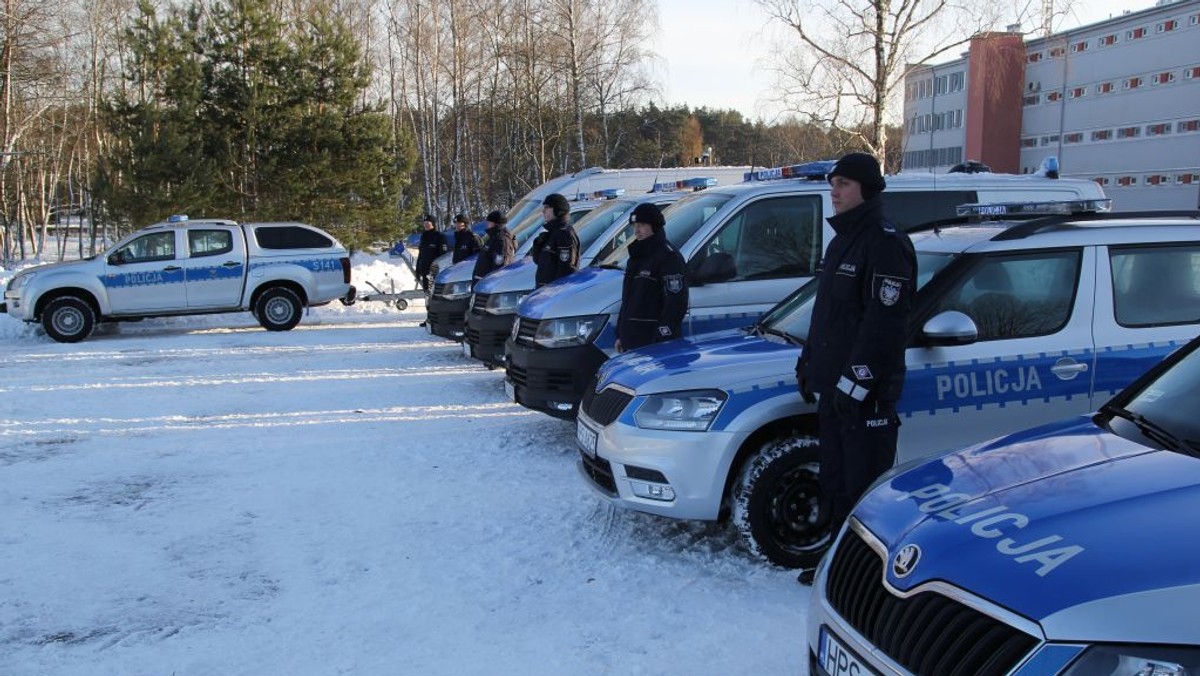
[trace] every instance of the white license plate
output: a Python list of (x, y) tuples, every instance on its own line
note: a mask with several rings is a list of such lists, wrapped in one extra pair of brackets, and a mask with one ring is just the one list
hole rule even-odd
[(504, 389), (506, 397), (512, 401), (516, 402), (515, 389), (513, 385), (509, 380), (505, 379), (504, 382)]
[(595, 456), (597, 445), (597, 433), (592, 430), (581, 423), (577, 422), (577, 442), (581, 450), (590, 457)]
[(840, 643), (826, 627), (822, 626), (820, 630), (818, 652), (818, 665), (823, 671), (831, 676), (871, 676), (876, 674), (852, 652)]

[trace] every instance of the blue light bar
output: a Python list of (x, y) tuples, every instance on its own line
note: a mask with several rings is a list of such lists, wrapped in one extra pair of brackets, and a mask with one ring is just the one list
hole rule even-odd
[(1048, 156), (1040, 163), (1039, 168), (1035, 175), (1051, 178), (1058, 178), (1060, 169), (1057, 156)]
[(621, 188), (612, 188), (590, 192), (592, 193), (578, 193), (575, 198), (575, 201), (591, 199), (613, 199), (625, 195), (625, 190)]
[(181, 223), (188, 222), (189, 218), (186, 214), (174, 214), (169, 216), (168, 221), (170, 223)]
[(808, 180), (823, 180), (833, 168), (837, 161), (831, 160), (809, 162), (744, 173), (744, 181), (762, 181), (798, 178)]
[(718, 180), (710, 177), (695, 177), (673, 181), (655, 183), (650, 192), (672, 192), (678, 190), (698, 190), (718, 185)]
[(1038, 202), (990, 203), (979, 203), (959, 205), (956, 209), (957, 216), (998, 217), (1017, 215), (1056, 215), (1091, 212), (1111, 212), (1112, 199), (1086, 199), (1084, 200), (1073, 200)]

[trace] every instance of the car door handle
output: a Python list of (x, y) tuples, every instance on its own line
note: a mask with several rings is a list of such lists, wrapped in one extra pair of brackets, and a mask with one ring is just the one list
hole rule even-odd
[(237, 261), (228, 261), (224, 263), (223, 262), (223, 267), (235, 267), (240, 265), (241, 263)]
[(1086, 372), (1089, 368), (1087, 363), (1078, 362), (1070, 358), (1064, 358), (1059, 360), (1050, 369), (1052, 373), (1061, 379), (1065, 380), (1069, 380), (1074, 378), (1081, 373)]
[(163, 269), (163, 271), (167, 272), (171, 272), (180, 270), (182, 268), (179, 266), (168, 266)]

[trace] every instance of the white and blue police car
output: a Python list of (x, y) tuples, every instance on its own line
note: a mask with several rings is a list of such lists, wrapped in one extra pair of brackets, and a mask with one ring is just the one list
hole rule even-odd
[(1200, 538), (1200, 341), (1195, 339), (1166, 359), (1090, 416), (1075, 417), (891, 470), (862, 498), (817, 574), (808, 617), (809, 673), (814, 675), (891, 674), (998, 676), (1183, 676), (1200, 674), (1200, 566), (1195, 551)]
[[(1195, 334), (1200, 323), (1200, 212), (1125, 214), (1095, 210), (1108, 200), (1029, 205), (981, 205), (965, 211), (978, 214), (1026, 213), (982, 220), (977, 216), (911, 233), (918, 260), (918, 286), (906, 354), (907, 377), (898, 409), (901, 419), (898, 459), (902, 461), (974, 443), (1031, 425), (1089, 412)], [(595, 492), (613, 505), (672, 518), (710, 520), (731, 517), (751, 551), (779, 565), (814, 566), (835, 535), (816, 522), (819, 468), (815, 407), (802, 402), (793, 370), (806, 338), (816, 284), (808, 283), (747, 328), (644, 348), (607, 361), (586, 391), (576, 425), (581, 470)], [(1067, 213), (1029, 217), (1049, 210)]]

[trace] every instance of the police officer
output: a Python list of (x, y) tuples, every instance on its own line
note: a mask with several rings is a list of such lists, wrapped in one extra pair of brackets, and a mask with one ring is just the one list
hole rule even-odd
[(431, 214), (425, 214), (423, 221), (423, 230), (420, 237), (418, 248), (419, 249), (415, 271), (422, 288), (427, 292), (429, 291), (429, 275), (434, 260), (446, 252), (446, 241), (443, 235), (436, 230), (434, 218)]
[(543, 215), (545, 232), (538, 234), (531, 250), (531, 254), (536, 265), (535, 284), (537, 288), (574, 272), (578, 269), (579, 253), (579, 240), (573, 228), (568, 222), (570, 209), (568, 200), (561, 194), (554, 193), (547, 196), (543, 203)]
[(476, 260), (472, 278), (477, 281), (491, 272), (509, 264), (514, 260), (516, 247), (515, 239), (511, 232), (506, 228), (507, 219), (505, 215), (499, 211), (491, 211), (486, 218), (488, 225), (486, 232), (486, 240), (482, 250)]
[(658, 207), (650, 203), (641, 203), (632, 211), (630, 220), (634, 227), (634, 240), (629, 247), (629, 259), (624, 276), (621, 308), (618, 316), (616, 350), (621, 352), (680, 337), (682, 322), (688, 308), (688, 290), (686, 282), (683, 256), (665, 239), (665, 220)]
[[(818, 521), (836, 532), (868, 485), (894, 463), (899, 423), (894, 404), (901, 394), (905, 373), (905, 346), (910, 308), (915, 294), (916, 256), (909, 237), (884, 218), (881, 193), (887, 187), (876, 158), (863, 153), (852, 153), (840, 158), (828, 176), (835, 215), (827, 220), (835, 231), (818, 271), (818, 285), (808, 338), (796, 368), (800, 391), (806, 402), (817, 403), (821, 500)], [(800, 581), (810, 585), (813, 571), (802, 571)]]
[(452, 262), (457, 263), (479, 252), (480, 248), (480, 243), (474, 232), (470, 230), (467, 216), (459, 213), (455, 218), (454, 245), (452, 257)]

